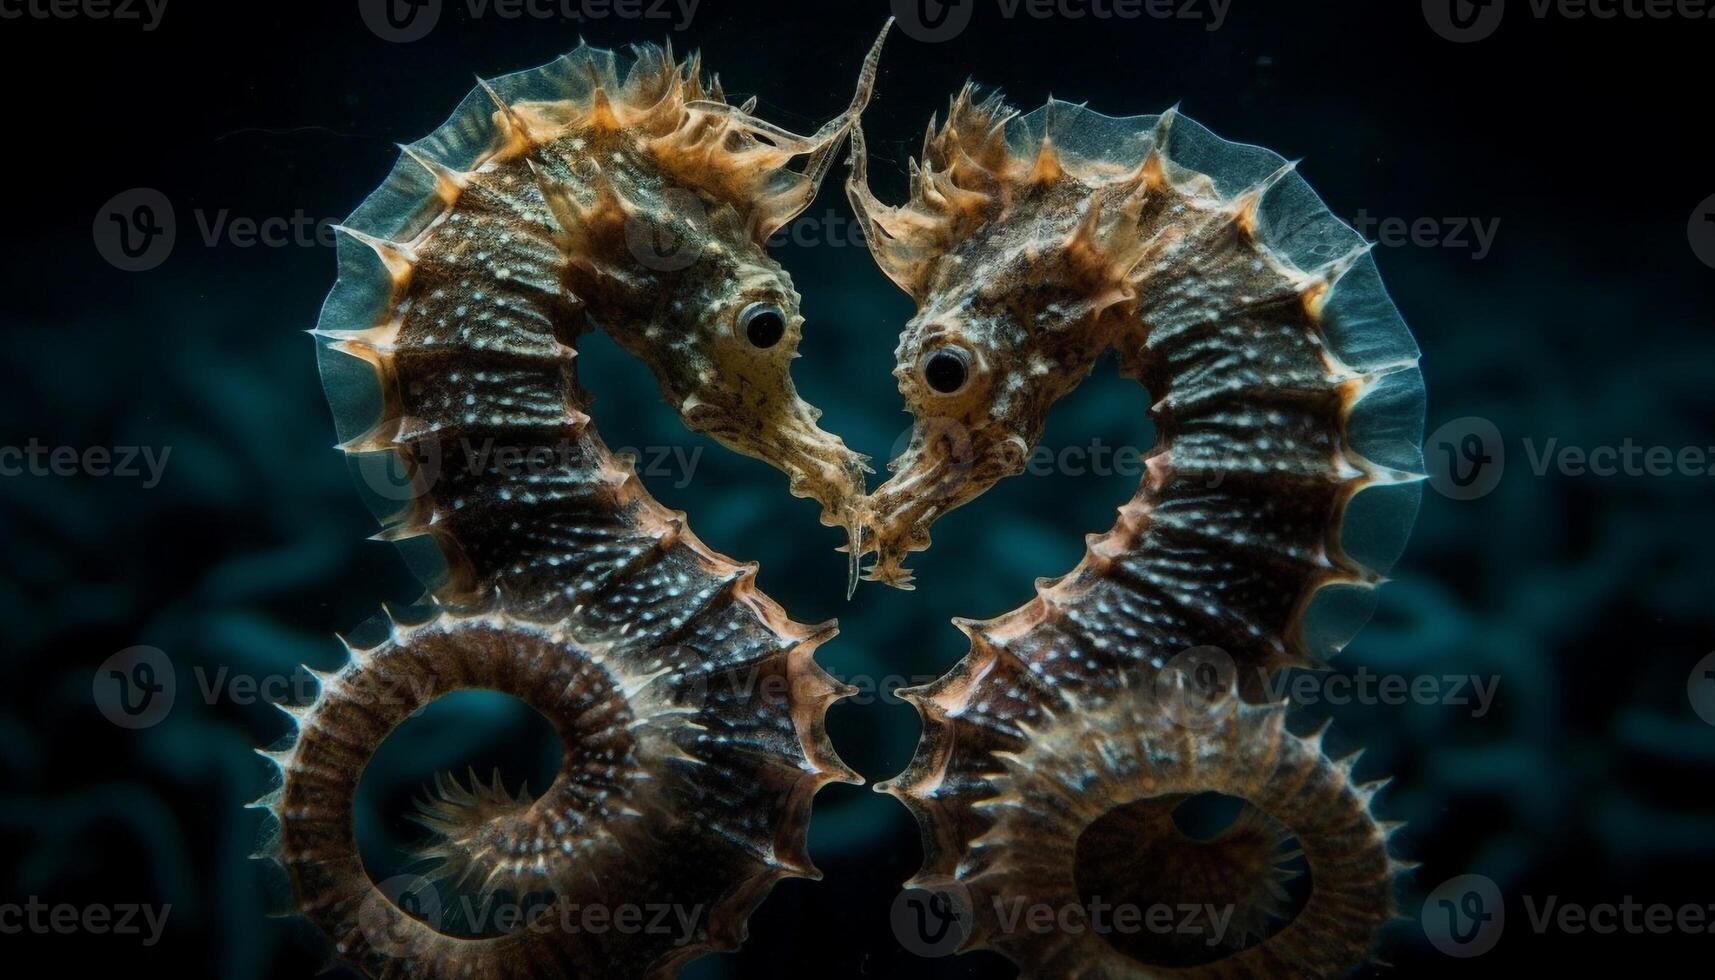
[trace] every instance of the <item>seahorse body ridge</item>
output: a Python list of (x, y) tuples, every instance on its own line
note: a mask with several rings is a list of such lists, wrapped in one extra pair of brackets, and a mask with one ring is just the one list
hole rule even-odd
[[(1224, 141), (1176, 112), (1117, 119), (1057, 100), (1026, 116), (969, 86), (954, 99), (945, 125), (930, 126), (905, 205), (886, 206), (869, 189), (861, 129), (848, 191), (880, 268), (919, 303), (899, 342), (896, 377), (917, 426), (890, 479), (871, 495), (863, 550), (877, 554), (871, 578), (909, 588), (905, 557), (928, 547), (930, 524), (1023, 468), (1056, 401), (1079, 384), (1107, 349), (1152, 393), (1156, 440), (1139, 487), (1109, 532), (1089, 535), (1084, 559), (1066, 576), (1039, 580), (1033, 600), (990, 621), (956, 620), (972, 650), (940, 680), (900, 693), (920, 709), (925, 733), (907, 770), (876, 788), (900, 798), (920, 820), (926, 852), (918, 883), (964, 887), (978, 899), (971, 946), (992, 946), (1033, 976), (1331, 976), (1361, 964), (1393, 908), (1389, 828), (1370, 814), (1373, 790), (1352, 782), (1348, 765), (1282, 728), (1283, 707), (1263, 704), (1279, 671), (1323, 665), (1369, 617), (1375, 586), (1403, 549), (1420, 497), (1423, 388), (1416, 345), (1384, 290), (1368, 248), (1276, 153)], [(1188, 959), (1179, 936), (1140, 945), (1117, 936), (997, 929), (984, 899), (1026, 899), (1060, 908), (1115, 892), (1160, 903), (1189, 895), (1235, 912), (1214, 960)], [(1207, 792), (1243, 800), (1240, 820), (1214, 841), (1195, 841), (1176, 830), (1170, 815), (1186, 799)], [(1254, 941), (1287, 908), (1274, 846), (1296, 836), (1313, 879), (1311, 898), (1276, 934)]]
[[(788, 371), (800, 338), (799, 294), (764, 246), (774, 231), (805, 208), (867, 101), (881, 44), (876, 42), (850, 109), (811, 136), (793, 135), (727, 103), (718, 79), (656, 47), (637, 47), (628, 69), (615, 54), (585, 46), (545, 67), (480, 84), (441, 130), (403, 149), (399, 166), (344, 226), (338, 283), (315, 332), (340, 438), (385, 522), (381, 537), (410, 547), (434, 611), (424, 623), (390, 623), (386, 640), (353, 651), (310, 705), (292, 708), (294, 739), (266, 755), (281, 771), (280, 787), (260, 803), (280, 826), (272, 853), (288, 872), (295, 909), (333, 940), (338, 957), (375, 977), (495, 978), (670, 975), (691, 957), (739, 944), (750, 912), (783, 876), (818, 876), (805, 848), (811, 798), (828, 781), (862, 781), (837, 758), (824, 730), (827, 707), (852, 692), (817, 667), (813, 654), (836, 630), (796, 623), (755, 586), (756, 567), (717, 555), (641, 485), (629, 460), (611, 453), (596, 432), (575, 365), (576, 338), (599, 328), (646, 363), (687, 425), (787, 472), (793, 493), (822, 502), (825, 522), (858, 534), (847, 505), (862, 494), (862, 459), (816, 425), (817, 411), (799, 398)], [(421, 855), (439, 862), (435, 886), (540, 898), (525, 924), (496, 936), (451, 935), (405, 911), (369, 877), (356, 847), (353, 809), (363, 768), (390, 731), (438, 696), (473, 687), (505, 692), (536, 708), (560, 733), (564, 759), (553, 785), (535, 799), (500, 786), (444, 780), (416, 818), (434, 833)], [(693, 932), (569, 927), (562, 911), (597, 904), (608, 910), (669, 907), (699, 925)]]

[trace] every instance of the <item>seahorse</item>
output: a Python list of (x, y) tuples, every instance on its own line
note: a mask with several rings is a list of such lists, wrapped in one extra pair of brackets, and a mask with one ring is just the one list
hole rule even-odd
[[(479, 978), (669, 976), (692, 957), (741, 943), (750, 913), (782, 877), (818, 877), (805, 843), (812, 796), (830, 781), (862, 782), (835, 754), (824, 729), (827, 707), (852, 692), (815, 664), (814, 653), (836, 626), (797, 624), (755, 586), (756, 567), (714, 553), (640, 484), (630, 460), (611, 453), (594, 430), (574, 364), (576, 338), (598, 328), (649, 365), (688, 426), (787, 471), (793, 492), (823, 501), (825, 522), (849, 526), (848, 502), (863, 488), (861, 459), (820, 428), (787, 373), (804, 324), (789, 277), (764, 251), (771, 234), (807, 207), (872, 91), (881, 40), (875, 42), (849, 110), (809, 137), (795, 135), (752, 116), (756, 100), (734, 107), (695, 56), (680, 64), (669, 49), (638, 47), (627, 71), (614, 53), (583, 46), (551, 65), (481, 84), (438, 132), (406, 148), (390, 179), (346, 223), (340, 277), (319, 324), (324, 374), (348, 454), (378, 454), (410, 464), (411, 490), (382, 537), (428, 540), (439, 560), (426, 621), (388, 621), (388, 636), (322, 676), (314, 703), (290, 709), (296, 737), (268, 756), (283, 773), (279, 787), (260, 803), (280, 826), (273, 852), (291, 881), (295, 909), (331, 938), (337, 956), (373, 977)], [(531, 704), (557, 728), (565, 760), (541, 797), (445, 780), (420, 817), (436, 834), (424, 851), (454, 883), (536, 901), (519, 929), (480, 938), (450, 935), (401, 909), (365, 872), (354, 839), (354, 799), (362, 771), (384, 738), (414, 712), (446, 692), (490, 688)], [(586, 926), (593, 905), (607, 928)]]
[[(900, 798), (920, 820), (926, 855), (915, 885), (968, 892), (972, 922), (966, 948), (994, 947), (1035, 977), (1301, 977), (1334, 975), (1363, 962), (1394, 907), (1393, 826), (1371, 815), (1377, 785), (1354, 782), (1353, 762), (1325, 756), (1319, 735), (1293, 735), (1266, 682), (1284, 668), (1321, 665), (1367, 618), (1374, 586), (1402, 549), (1419, 500), (1423, 391), (1416, 345), (1384, 290), (1366, 246), (1276, 153), (1226, 142), (1176, 112), (1119, 119), (1059, 101), (1025, 116), (967, 85), (939, 130), (932, 120), (906, 205), (887, 207), (870, 191), (862, 130), (855, 130), (849, 195), (880, 268), (919, 304), (897, 347), (899, 387), (916, 419), (911, 441), (870, 501), (863, 550), (877, 553), (870, 578), (910, 588), (905, 556), (928, 547), (930, 523), (1023, 468), (1052, 408), (1108, 350), (1152, 393), (1156, 439), (1135, 494), (1068, 575), (1038, 581), (1034, 600), (991, 621), (954, 620), (973, 642), (970, 652), (940, 680), (901, 692), (922, 714), (925, 734), (907, 770), (875, 788)], [(1021, 929), (1007, 910), (1066, 907), (1087, 900), (1204, 903), (1233, 910), (1221, 942)], [(1188, 796), (1210, 791), (1245, 801), (1243, 817), (1216, 840), (1196, 841), (1177, 829), (1170, 814)], [(1284, 910), (1280, 842), (1298, 838), (1314, 885), (1308, 903), (1272, 937), (1257, 938)]]

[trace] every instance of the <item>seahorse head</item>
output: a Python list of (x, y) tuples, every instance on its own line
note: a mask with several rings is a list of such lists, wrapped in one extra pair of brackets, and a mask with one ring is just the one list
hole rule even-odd
[(787, 273), (762, 248), (772, 220), (742, 213), (734, 204), (682, 186), (628, 186), (616, 192), (602, 237), (589, 254), (598, 256), (596, 268), (573, 269), (573, 290), (589, 297), (600, 327), (652, 369), (664, 396), (691, 430), (704, 433), (734, 450), (763, 460), (787, 473), (793, 493), (822, 503), (825, 523), (847, 525), (845, 504), (863, 493), (864, 459), (818, 425), (819, 411), (801, 398), (790, 373), (805, 327), (800, 297)]
[(860, 135), (850, 195), (869, 232), (870, 247), (882, 269), (920, 305), (901, 335), (895, 376), (915, 423), (910, 444), (889, 467), (895, 474), (871, 498), (867, 546), (879, 554), (869, 577), (903, 587), (911, 581), (901, 564), (908, 553), (928, 547), (931, 521), (983, 493), (998, 480), (1022, 471), (1055, 402), (1081, 382), (1114, 335), (1115, 316), (1134, 297), (1102, 234), (1102, 200), (1085, 176), (1073, 176), (1049, 140), (1034, 157), (1021, 157), (1008, 146), (1004, 130), (1014, 114), (997, 97), (978, 103), (969, 87), (954, 101), (948, 123), (937, 133), (933, 128), (913, 177), (913, 198), (903, 207), (884, 206), (868, 191)]
[(508, 137), (495, 165), (523, 156), (540, 190), (566, 271), (565, 286), (591, 321), (653, 370), (664, 395), (691, 429), (785, 471), (793, 493), (822, 503), (824, 523), (857, 531), (849, 505), (864, 494), (864, 459), (817, 425), (820, 412), (800, 397), (789, 372), (805, 326), (800, 297), (787, 273), (767, 252), (769, 238), (808, 207), (851, 128), (868, 103), (881, 46), (879, 38), (864, 66), (857, 93), (849, 109), (810, 136), (797, 136), (751, 115), (756, 103), (729, 104), (718, 80), (705, 81), (698, 58), (676, 63), (670, 50), (639, 48), (634, 66), (622, 81), (603, 52), (582, 49), (568, 59), (570, 73), (588, 76), (587, 93), (570, 99), (500, 105), (495, 122)]

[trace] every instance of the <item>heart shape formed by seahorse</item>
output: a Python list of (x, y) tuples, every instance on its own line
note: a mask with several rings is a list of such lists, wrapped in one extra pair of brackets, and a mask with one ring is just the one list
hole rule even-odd
[[(585, 46), (543, 68), (483, 83), (441, 130), (407, 147), (391, 177), (346, 223), (339, 280), (315, 332), (344, 450), (383, 510), (384, 538), (416, 550), (434, 609), (424, 622), (389, 623), (389, 636), (324, 677), (315, 703), (292, 709), (296, 739), (268, 756), (282, 771), (281, 787), (261, 803), (281, 825), (275, 856), (290, 876), (296, 908), (332, 939), (340, 956), (371, 976), (498, 978), (668, 975), (692, 957), (739, 944), (750, 913), (782, 877), (818, 877), (805, 843), (812, 798), (829, 781), (862, 781), (838, 759), (824, 731), (827, 707), (852, 692), (817, 667), (813, 652), (836, 628), (795, 623), (755, 586), (756, 569), (713, 552), (642, 486), (629, 459), (610, 453), (593, 427), (574, 364), (576, 337), (599, 328), (645, 362), (689, 427), (785, 470), (793, 493), (820, 501), (825, 522), (854, 529), (847, 507), (863, 497), (863, 459), (815, 424), (819, 413), (798, 397), (788, 370), (800, 337), (799, 295), (764, 247), (774, 232), (808, 206), (870, 96), (881, 42), (866, 57), (852, 107), (810, 137), (791, 134), (730, 103), (696, 58), (641, 46), (624, 72), (614, 54)], [(433, 914), (408, 915), (401, 896), (425, 912), (441, 908), (433, 881), (389, 892), (369, 879), (354, 841), (353, 810), (359, 778), (383, 738), (428, 701), (466, 687), (498, 690), (532, 705), (558, 729), (565, 753), (553, 785), (533, 800), (500, 787), (445, 782), (420, 817), (437, 836), (424, 852), (455, 885), (539, 897), (524, 928), (483, 939), (444, 934)], [(577, 928), (579, 908), (697, 910), (695, 931)]]
[[(1390, 829), (1370, 813), (1376, 785), (1351, 781), (1353, 758), (1336, 762), (1283, 728), (1284, 705), (1252, 705), (1280, 670), (1321, 665), (1367, 620), (1380, 576), (1402, 551), (1419, 501), (1424, 397), (1416, 345), (1385, 292), (1362, 237), (1336, 218), (1278, 154), (1224, 141), (1175, 112), (1120, 119), (1056, 101), (1027, 116), (966, 86), (913, 165), (913, 199), (891, 208), (870, 193), (860, 127), (849, 195), (879, 265), (920, 307), (900, 338), (896, 376), (917, 423), (911, 442), (863, 509), (864, 551), (877, 554), (870, 578), (909, 589), (906, 555), (928, 547), (930, 524), (1025, 467), (1056, 401), (1077, 386), (1107, 349), (1157, 398), (1151, 413), (1158, 436), (1140, 486), (1109, 533), (1089, 536), (1085, 559), (1063, 578), (1039, 580), (1034, 600), (991, 621), (955, 621), (973, 642), (968, 656), (935, 683), (901, 692), (922, 714), (926, 733), (909, 768), (877, 789), (897, 796), (918, 816), (929, 851), (915, 883), (980, 895), (969, 948), (993, 947), (1018, 962), (1026, 976), (1333, 976), (1361, 964), (1394, 906)], [(1237, 796), (1301, 839), (1314, 881), (1311, 903), (1286, 931), (1217, 963), (1158, 971), (1123, 941), (1020, 934), (985, 913), (1009, 899), (1057, 909), (1080, 901), (1072, 883), (1076, 845), (1116, 807), (1211, 791)], [(1173, 903), (1172, 876), (1213, 868), (1204, 844), (1159, 832), (1133, 850), (1156, 858), (1153, 901)], [(1253, 859), (1229, 895), (1265, 894), (1275, 868)], [(1256, 900), (1232, 898), (1236, 911), (1259, 910)]]
[[(317, 332), (343, 446), (385, 510), (383, 538), (421, 547), (435, 612), (354, 655), (295, 716), (297, 739), (275, 753), (283, 784), (268, 800), (297, 905), (360, 970), (430, 977), (666, 975), (697, 954), (738, 944), (748, 915), (780, 877), (816, 875), (804, 845), (811, 799), (828, 781), (857, 781), (826, 738), (826, 708), (851, 692), (813, 662), (834, 627), (796, 624), (755, 587), (755, 570), (707, 549), (595, 434), (574, 363), (577, 336), (599, 328), (647, 364), (688, 426), (778, 467), (850, 537), (850, 562), (876, 551), (875, 579), (908, 587), (904, 556), (929, 545), (928, 525), (1022, 466), (1054, 405), (1110, 347), (1155, 394), (1161, 444), (1114, 530), (1091, 538), (1085, 561), (1017, 611), (987, 622), (960, 621), (974, 648), (945, 678), (906, 693), (925, 716), (925, 739), (909, 770), (884, 786), (917, 813), (931, 846), (919, 882), (953, 881), (972, 895), (1052, 904), (1077, 900), (1080, 849), (1116, 852), (1133, 832), (1162, 892), (1189, 875), (1213, 876), (1255, 932), (1278, 872), (1262, 847), (1288, 832), (1301, 840), (1316, 892), (1289, 929), (1205, 969), (1319, 976), (1359, 964), (1393, 905), (1389, 829), (1370, 813), (1376, 787), (1283, 726), (1283, 706), (1247, 703), (1277, 671), (1318, 662), (1362, 624), (1365, 598), (1400, 551), (1415, 509), (1423, 401), (1416, 351), (1360, 242), (1273, 153), (1224, 142), (1174, 114), (1116, 120), (1058, 102), (1026, 117), (966, 89), (926, 148), (910, 204), (890, 209), (870, 194), (860, 120), (875, 82), (880, 40), (865, 59), (851, 109), (808, 137), (767, 124), (703, 79), (700, 62), (644, 46), (626, 72), (612, 53), (584, 47), (551, 66), (482, 84), (441, 131), (408, 147), (393, 175), (347, 223), (340, 277)], [(492, 891), (548, 893), (573, 904), (647, 899), (711, 910), (696, 937), (557, 930), (550, 905), (530, 928), (479, 940), (445, 935), (367, 878), (351, 830), (357, 779), (383, 737), (431, 698), (470, 686), (513, 693), (553, 721), (567, 750), (555, 783), (539, 798), (448, 782), (423, 815), (444, 873)], [(849, 190), (878, 262), (921, 306), (902, 338), (898, 376), (919, 425), (891, 480), (868, 494), (863, 459), (821, 428), (787, 371), (803, 326), (797, 291), (764, 244), (810, 203), (848, 134), (857, 160)], [(1120, 943), (1052, 942), (1011, 933), (980, 910), (969, 945), (992, 945), (1036, 975), (1154, 969)], [(1248, 801), (1255, 820), (1215, 844), (1188, 840), (1148, 815), (1187, 795), (1215, 791)], [(1203, 691), (1175, 653), (1216, 649), (1228, 664)], [(1212, 712), (1187, 725), (1186, 697)]]

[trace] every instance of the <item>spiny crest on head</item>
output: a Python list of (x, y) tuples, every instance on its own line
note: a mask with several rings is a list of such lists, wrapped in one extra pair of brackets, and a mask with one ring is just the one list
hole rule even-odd
[[(743, 215), (754, 240), (761, 244), (810, 205), (834, 155), (869, 102), (886, 29), (865, 59), (856, 95), (848, 109), (812, 135), (797, 135), (754, 116), (755, 98), (732, 106), (718, 77), (705, 78), (700, 54), (676, 61), (670, 46), (639, 45), (633, 49), (633, 63), (622, 79), (612, 53), (584, 46), (560, 59), (559, 71), (567, 96), (558, 100), (508, 102), (493, 86), (479, 80), (479, 85), (496, 104), (493, 119), (500, 138), (490, 160), (541, 159), (541, 151), (561, 141), (582, 140), (578, 147), (628, 144), (647, 153), (667, 178)], [(591, 180), (598, 185), (597, 208), (623, 204), (623, 190), (602, 179), (599, 162)], [(457, 186), (458, 174), (435, 172), (445, 195)], [(563, 206), (573, 191), (548, 194)], [(806, 159), (800, 168), (792, 165), (800, 156)], [(575, 217), (587, 218), (590, 206)]]
[(967, 83), (950, 105), (946, 123), (937, 131), (935, 119), (930, 120), (920, 159), (911, 161), (910, 201), (896, 208), (882, 203), (869, 188), (867, 149), (861, 125), (854, 125), (852, 171), (847, 193), (868, 234), (871, 251), (887, 275), (909, 294), (920, 300), (925, 296), (928, 272), (935, 259), (1004, 210), (1013, 184), (1009, 170), (1013, 158), (1006, 139), (1006, 126), (1017, 114), (997, 92), (978, 100), (974, 83)]
[[(870, 191), (861, 130), (854, 131), (854, 166), (848, 192), (870, 235), (871, 249), (885, 273), (919, 302), (925, 300), (933, 267), (938, 260), (984, 229), (1013, 218), (1024, 204), (1049, 196), (1081, 199), (1075, 224), (1062, 243), (1068, 256), (1087, 266), (1093, 278), (1110, 280), (1118, 287), (1160, 241), (1142, 231), (1176, 200), (1191, 205), (1191, 220), (1217, 220), (1235, 227), (1254, 242), (1258, 237), (1261, 201), (1270, 189), (1293, 170), (1290, 164), (1231, 199), (1221, 197), (1210, 177), (1173, 163), (1168, 148), (1178, 111), (1176, 106), (1159, 115), (1143, 158), (1135, 167), (1082, 157), (1062, 145), (1058, 108), (1068, 103), (1048, 101), (1040, 135), (1020, 132), (1018, 113), (996, 92), (980, 97), (969, 82), (952, 101), (946, 122), (938, 128), (932, 119), (919, 160), (910, 161), (910, 198), (898, 208), (884, 204)], [(1039, 219), (1066, 213), (1064, 206), (1040, 208)]]

